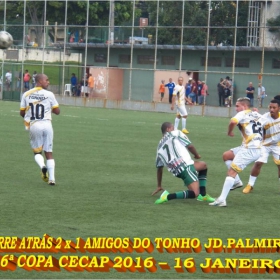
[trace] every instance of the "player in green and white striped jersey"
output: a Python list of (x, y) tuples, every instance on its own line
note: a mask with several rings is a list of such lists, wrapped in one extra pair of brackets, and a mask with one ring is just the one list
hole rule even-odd
[(167, 122), (163, 123), (161, 128), (163, 136), (159, 143), (157, 150), (156, 164), (157, 170), (157, 181), (158, 185), (156, 190), (152, 194), (152, 195), (164, 189), (161, 187), (163, 167), (166, 166), (169, 172), (170, 172), (175, 176), (182, 179), (184, 181), (184, 185), (188, 187), (188, 190), (170, 194), (165, 189), (160, 198), (156, 200), (155, 204), (159, 204), (172, 199), (184, 199), (197, 197), (197, 200), (201, 201), (214, 202), (213, 198), (206, 194), (206, 188), (207, 166), (205, 162), (194, 162), (190, 155), (189, 151), (193, 154), (195, 159), (199, 159), (200, 157), (195, 148), (185, 134), (178, 130), (175, 131), (172, 123)]

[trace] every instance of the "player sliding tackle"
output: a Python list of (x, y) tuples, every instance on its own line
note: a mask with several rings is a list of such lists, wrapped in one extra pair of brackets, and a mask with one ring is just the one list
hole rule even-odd
[(193, 161), (188, 150), (193, 154), (195, 159), (199, 159), (200, 157), (195, 148), (191, 143), (187, 136), (178, 130), (174, 130), (173, 124), (168, 122), (162, 123), (161, 129), (163, 136), (158, 145), (156, 161), (157, 173), (157, 189), (151, 194), (153, 195), (163, 190), (161, 183), (162, 183), (162, 178), (163, 166), (166, 166), (169, 172), (170, 172), (175, 176), (183, 180), (188, 189), (188, 190), (169, 194), (169, 193), (166, 189), (159, 198), (155, 202), (155, 204), (160, 204), (172, 199), (192, 199), (197, 197), (197, 200), (201, 201), (214, 202), (213, 198), (206, 194), (207, 164), (204, 162)]

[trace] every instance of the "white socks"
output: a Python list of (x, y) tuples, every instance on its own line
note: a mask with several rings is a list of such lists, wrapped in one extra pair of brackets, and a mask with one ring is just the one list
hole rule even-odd
[(178, 128), (178, 124), (179, 126), (180, 119), (179, 119), (176, 117), (175, 119), (174, 130), (177, 130)]
[(252, 176), (250, 175), (248, 184), (252, 187), (253, 187), (257, 178), (258, 177)]
[(226, 200), (227, 197), (229, 192), (230, 192), (230, 190), (234, 184), (235, 180), (235, 178), (228, 176), (227, 176), (224, 183), (223, 187), (222, 192), (219, 198), (220, 201)]
[(55, 173), (54, 175), (55, 171), (54, 173), (55, 169), (55, 163), (54, 159), (50, 159), (48, 160), (47, 161), (47, 167), (49, 175), (49, 181), (55, 181)]
[(34, 157), (34, 158), (36, 162), (39, 166), (41, 170), (45, 165), (44, 158), (41, 154), (36, 154)]
[(186, 129), (186, 118), (182, 118), (182, 129)]

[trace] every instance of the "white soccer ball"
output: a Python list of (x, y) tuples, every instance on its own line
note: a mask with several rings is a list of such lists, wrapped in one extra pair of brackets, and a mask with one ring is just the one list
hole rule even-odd
[(6, 49), (10, 47), (13, 43), (13, 38), (11, 34), (5, 31), (0, 31), (0, 49)]

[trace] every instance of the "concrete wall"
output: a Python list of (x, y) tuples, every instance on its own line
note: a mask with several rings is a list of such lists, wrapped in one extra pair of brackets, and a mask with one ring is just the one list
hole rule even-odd
[[(16, 59), (12, 59), (9, 61), (16, 61), (16, 62), (24, 60), (38, 61), (53, 62), (62, 61), (64, 60), (65, 62), (72, 61), (78, 61), (76, 62), (82, 61), (82, 54), (80, 53), (75, 53), (66, 51), (66, 53), (64, 53), (63, 49), (43, 49), (45, 50), (38, 48), (27, 48), (25, 49), (19, 49), (18, 52), (18, 58)], [(8, 58), (7, 57), (7, 51), (5, 50), (0, 49), (0, 57), (4, 59)]]
[[(96, 98), (92, 99), (88, 98), (80, 98), (64, 96), (56, 96), (58, 103), (62, 105), (99, 108), (115, 109), (130, 110), (139, 111), (156, 112), (160, 112), (174, 114), (175, 118), (176, 111), (170, 109), (170, 104), (155, 102), (130, 101), (128, 100), (118, 100), (100, 99)], [(199, 106), (187, 106), (187, 110), (189, 115), (205, 116), (218, 117), (225, 117), (230, 118), (236, 114), (235, 107), (226, 108), (226, 107)], [(258, 110), (262, 114), (268, 111), (265, 107)]]
[[(266, 26), (267, 24), (267, 19), (274, 18), (275, 18), (280, 15), (280, 1), (276, 0), (270, 1), (267, 6), (267, 10), (265, 3), (263, 3), (263, 7), (261, 11), (261, 20), (260, 25), (262, 26)], [(280, 32), (270, 32), (267, 27), (265, 30), (260, 29), (260, 40), (259, 44), (260, 46), (271, 47), (280, 47)]]

